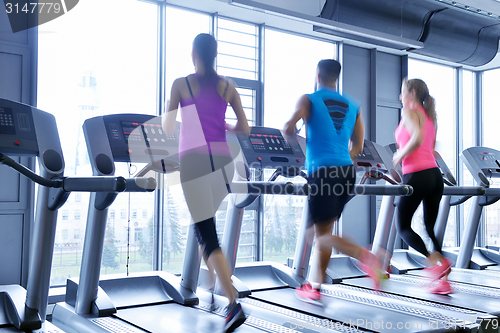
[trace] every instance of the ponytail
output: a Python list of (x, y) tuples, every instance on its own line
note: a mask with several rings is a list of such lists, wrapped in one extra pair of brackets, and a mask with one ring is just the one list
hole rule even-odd
[(437, 115), (435, 109), (435, 100), (432, 96), (428, 95), (424, 98), (423, 105), (424, 109), (427, 115), (433, 122), (436, 129), (437, 131)]

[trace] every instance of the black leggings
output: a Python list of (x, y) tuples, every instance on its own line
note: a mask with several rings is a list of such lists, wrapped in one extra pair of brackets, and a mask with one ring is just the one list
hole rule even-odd
[(433, 168), (403, 175), (403, 180), (404, 184), (411, 185), (414, 191), (412, 195), (407, 197), (401, 197), (397, 209), (397, 213), (396, 228), (401, 238), (410, 246), (427, 257), (429, 254), (422, 239), (411, 227), (412, 218), (420, 203), (423, 202), (423, 215), (425, 227), (428, 234), (433, 243), (435, 251), (441, 252), (441, 244), (438, 242), (434, 233), (434, 228), (444, 187), (441, 173), (438, 168)]

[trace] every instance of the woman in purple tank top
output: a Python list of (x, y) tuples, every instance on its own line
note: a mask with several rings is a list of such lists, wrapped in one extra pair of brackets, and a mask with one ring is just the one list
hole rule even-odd
[[(164, 122), (165, 133), (174, 132), (178, 106), (182, 117), (179, 147), (181, 183), (189, 210), (194, 223), (195, 232), (205, 262), (211, 274), (213, 286), (215, 284), (214, 269), (229, 303), (224, 332), (231, 332), (246, 320), (240, 305), (236, 301), (236, 292), (232, 285), (229, 268), (219, 245), (215, 223), (215, 214), (219, 206), (228, 193), (228, 189), (233, 178), (234, 169), (231, 151), (226, 139), (226, 129), (249, 135), (250, 131), (242, 106), (240, 97), (233, 84), (215, 72), (214, 63), (217, 52), (217, 42), (210, 34), (199, 34), (193, 42), (192, 57), (196, 73), (175, 80), (171, 89), (170, 101)], [(228, 102), (232, 107), (238, 119), (234, 127), (225, 123), (225, 114)], [(212, 295), (212, 308), (214, 299)]]
[[(435, 102), (433, 97), (429, 95), (429, 91), (425, 82), (419, 79), (404, 79), (401, 92), (400, 99), (403, 105), (402, 118), (395, 134), (398, 148), (393, 158), (395, 167), (402, 163), (404, 183), (413, 187), (413, 195), (406, 197), (401, 197), (397, 209), (396, 227), (401, 238), (410, 246), (427, 257), (429, 268), (424, 269), (432, 279), (429, 288), (431, 293), (440, 294), (448, 294), (452, 291), (447, 279), (452, 262), (442, 255), (441, 246), (434, 233), (434, 227), (437, 217), (444, 186), (442, 177), (434, 157), (434, 149), (436, 137), (436, 122)], [(420, 203), (423, 203), (424, 223), (427, 233), (433, 244), (433, 251), (429, 253), (422, 239), (411, 227), (412, 218)]]

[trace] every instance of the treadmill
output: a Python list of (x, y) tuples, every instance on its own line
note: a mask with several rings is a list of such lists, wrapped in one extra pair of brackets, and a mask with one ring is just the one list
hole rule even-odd
[[(441, 201), (440, 208), (435, 227), (435, 233), (438, 241), (442, 242), (444, 235), (449, 214), (451, 207), (457, 205), (464, 203), (468, 199), (477, 197), (477, 201), (481, 203), (486, 203), (494, 200), (494, 198), (488, 199), (484, 197), (487, 190), (483, 187), (470, 187), (456, 186), (456, 182), (443, 159), (437, 153), (436, 160), (441, 171), (446, 184), (443, 197)], [(496, 288), (500, 288), (500, 275), (496, 272), (483, 269), (489, 266), (495, 267), (496, 263), (485, 255), (494, 257), (498, 253), (487, 249), (474, 249), (472, 253), (470, 265), (466, 268), (453, 267), (448, 277), (449, 280), (454, 282)], [(423, 256), (415, 251), (406, 251), (411, 259), (408, 260), (407, 269), (399, 272), (420, 276), (426, 275), (420, 270), (426, 265), (420, 261)], [(453, 261), (457, 261), (458, 255), (463, 246), (456, 248), (444, 248), (442, 253)], [(473, 212), (479, 208), (473, 205), (469, 213), (469, 217), (473, 216), (478, 219), (481, 215)], [(396, 255), (394, 255), (391, 264), (400, 268), (402, 261), (395, 262)], [(456, 196), (449, 193), (454, 190), (460, 190), (462, 196)], [(461, 244), (466, 242), (467, 231)], [(475, 188), (482, 190), (475, 193)], [(467, 225), (471, 224), (470, 218)], [(471, 237), (467, 239), (470, 241)]]
[[(337, 276), (332, 277), (332, 283), (337, 283), (341, 280), (339, 286), (346, 292), (354, 290), (358, 291), (363, 290), (376, 293), (381, 300), (402, 299), (415, 304), (425, 304), (436, 311), (445, 308), (453, 312), (459, 318), (466, 316), (476, 317), (476, 321), (481, 324), (481, 328), (485, 331), (498, 331), (498, 325), (493, 326), (492, 322), (498, 324), (500, 312), (499, 291), (495, 289), (456, 282), (450, 282), (455, 292), (449, 296), (434, 295), (424, 291), (430, 280), (422, 276), (416, 276), (417, 269), (426, 267), (418, 262), (419, 254), (414, 254), (410, 251), (403, 251), (399, 258), (404, 257), (407, 261), (399, 260), (407, 266), (412, 266), (411, 270), (406, 267), (400, 269), (400, 273), (411, 272), (412, 275), (403, 275), (391, 274), (389, 279), (384, 281), (378, 293), (373, 290), (373, 282), (370, 278), (356, 276), (354, 269), (347, 270), (339, 261), (332, 267), (341, 266), (337, 271)], [(389, 257), (396, 235), (393, 226), (393, 216), (383, 210), (387, 206), (382, 205), (378, 220), (376, 234), (385, 235), (379, 238), (375, 237), (373, 246), (374, 250), (378, 248), (387, 249)], [(446, 186), (445, 195), (463, 195), (467, 194), (479, 196), (483, 193), (483, 189), (479, 187), (458, 187)], [(382, 157), (389, 151), (376, 144), (372, 144), (377, 153)], [(381, 163), (377, 163), (378, 170), (385, 173), (392, 168)], [(380, 158), (380, 162), (385, 160), (392, 165), (392, 161)], [(388, 206), (393, 210), (393, 204)]]
[[(18, 332), (22, 331), (58, 333), (62, 331), (46, 320), (47, 305), (49, 292), (51, 267), (53, 255), (58, 210), (66, 201), (71, 192), (76, 191), (107, 193), (114, 195), (125, 190), (127, 186), (127, 180), (122, 177), (63, 177), (64, 160), (55, 119), (53, 115), (24, 104), (0, 98), (0, 113), (10, 122), (0, 125), (0, 163), (8, 166), (39, 184), (32, 238), (30, 248), (30, 256), (27, 290), (18, 285), (0, 285), (0, 332)], [(38, 158), (40, 174), (36, 174), (29, 169), (13, 160), (5, 154), (17, 156), (29, 156)]]
[[(475, 322), (478, 317), (488, 317), (487, 314), (470, 313), (468, 317), (464, 316), (461, 309), (450, 307), (433, 307), (426, 303), (413, 301), (409, 298), (397, 297), (381, 297), (378, 293), (360, 288), (348, 288), (342, 285), (325, 285), (322, 290), (324, 307), (320, 307), (297, 300), (294, 290), (306, 277), (313, 235), (307, 232), (305, 225), (308, 213), (305, 211), (300, 229), (296, 254), (292, 269), (285, 266), (262, 262), (237, 265), (234, 269), (234, 275), (251, 290), (251, 294), (241, 301), (243, 308), (254, 316), (265, 316), (255, 312), (258, 308), (284, 313), (290, 312), (293, 319), (286, 323), (282, 323), (277, 319), (277, 324), (292, 326), (314, 329), (324, 321), (328, 327), (336, 329), (349, 327), (359, 330), (367, 330), (381, 332), (388, 332), (396, 329), (402, 332), (445, 331), (462, 330), (446, 323), (459, 321), (467, 330), (474, 331), (479, 328)], [(283, 154), (278, 154), (271, 144), (263, 150), (249, 138), (247, 142), (241, 142), (242, 152), (248, 162), (259, 161), (254, 167), (264, 168), (271, 167), (281, 169), (290, 169), (290, 162), (297, 161), (294, 157)], [(354, 191), (361, 194), (372, 195), (377, 193), (391, 195), (407, 195), (411, 192), (411, 187), (396, 185), (392, 186), (364, 185), (358, 184)], [(240, 216), (245, 206), (239, 203), (244, 200), (234, 200), (233, 213), (228, 213), (227, 227), (234, 225), (235, 216)], [(376, 165), (382, 162), (374, 158), (372, 149), (375, 144), (365, 141), (364, 157)], [(235, 258), (237, 247), (233, 243), (229, 244), (223, 243), (223, 249), (228, 258)], [(269, 135), (270, 128), (252, 128), (252, 134)], [(357, 267), (358, 275), (365, 275)], [(402, 323), (414, 323), (406, 326)], [(385, 152), (384, 159), (388, 156)]]
[[(434, 156), (443, 178), (443, 181), (445, 185), (434, 230), (437, 240), (442, 243), (443, 241), (451, 207), (462, 204), (473, 197), (482, 196), (486, 193), (483, 186), (458, 186), (455, 179), (447, 165), (439, 153), (435, 151)], [(390, 272), (400, 274), (411, 272), (418, 275), (422, 275), (421, 269), (426, 267), (425, 261), (426, 259), (423, 255), (414, 250), (394, 249), (394, 245), (396, 238), (395, 224), (391, 224), (391, 234), (387, 248), (387, 257), (386, 262), (390, 261)], [(456, 261), (458, 249), (452, 248), (445, 248), (442, 253), (453, 261)], [(397, 149), (395, 143), (385, 147), (391, 154), (395, 153)]]
[[(189, 271), (191, 267), (198, 265), (198, 270), (191, 272), (192, 278), (183, 274), (182, 278), (166, 272), (149, 272), (133, 274), (129, 276), (110, 276), (100, 279), (99, 273), (105, 229), (102, 225), (106, 222), (107, 206), (97, 204), (97, 198), (92, 198), (89, 208), (89, 214), (80, 279), (68, 279), (65, 302), (55, 304), (52, 315), (53, 323), (68, 332), (104, 333), (109, 332), (180, 332), (211, 332), (221, 330), (225, 320), (224, 303), (213, 315), (199, 305), (199, 297), (195, 293), (197, 285), (187, 288), (188, 282), (197, 280), (200, 262), (198, 255), (198, 246), (193, 239), (193, 226), (189, 228), (183, 272)], [(113, 174), (115, 162), (143, 162), (148, 164), (138, 175), (144, 175), (150, 172), (161, 173), (171, 173), (177, 171), (179, 166), (178, 151), (178, 137), (179, 125), (175, 134), (167, 136), (162, 130), (160, 117), (138, 114), (116, 114), (97, 117), (85, 120), (83, 127), (94, 175), (104, 173)], [(260, 193), (275, 190), (291, 193), (303, 190), (303, 186), (296, 187), (290, 182), (275, 184), (260, 182), (253, 183), (251, 187), (246, 183), (233, 183), (230, 190), (234, 193)], [(281, 329), (275, 325), (265, 320), (256, 320), (250, 316), (245, 324), (238, 328), (238, 332), (246, 333), (262, 331), (275, 332)]]
[(497, 202), (500, 198), (500, 188), (496, 188), (490, 187), (491, 183), (488, 179), (495, 178), (500, 178), (500, 151), (491, 148), (483, 147), (472, 147), (463, 151), (459, 156), (469, 170), (476, 182), (485, 188), (486, 193), (484, 197), (479, 197), (474, 200), (471, 207), (471, 211), (468, 217), (468, 223), (466, 223), (463, 237), (456, 261), (456, 267), (461, 268), (470, 268), (478, 270), (486, 270), (491, 271), (491, 275), (500, 278), (500, 255), (498, 251), (484, 248), (474, 248), (475, 239), (477, 234), (483, 207)]

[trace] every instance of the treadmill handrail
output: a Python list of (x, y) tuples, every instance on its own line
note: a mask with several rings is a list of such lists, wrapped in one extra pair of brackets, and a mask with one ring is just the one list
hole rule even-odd
[[(234, 182), (230, 185), (231, 189), (231, 193), (246, 193), (250, 195), (269, 194), (282, 194), (307, 195), (310, 190), (310, 186), (307, 184), (294, 184), (291, 182), (278, 182), (257, 181), (253, 182)], [(413, 188), (409, 185), (394, 185), (386, 186), (388, 185), (355, 184), (352, 195), (395, 195), (408, 196), (413, 193)]]
[(278, 194), (301, 195), (307, 195), (309, 192), (309, 186), (307, 183), (303, 184), (295, 184), (291, 182), (259, 181), (245, 182), (241, 182), (237, 181), (230, 184), (231, 193), (245, 193), (253, 195), (266, 194)]
[(412, 194), (413, 190), (412, 186), (408, 185), (391, 185), (389, 186), (385, 185), (357, 184), (354, 188), (354, 193), (352, 194), (359, 195), (395, 195), (408, 196)]
[(53, 188), (58, 187), (62, 187), (62, 184), (58, 182), (54, 182), (54, 180), (44, 178), (38, 175), (23, 165), (18, 163), (9, 157), (0, 152), (0, 163), (8, 166), (22, 174), (33, 181), (43, 186)]
[(485, 194), (486, 192), (484, 187), (478, 186), (446, 186), (443, 191), (443, 195), (454, 196), (481, 196)]
[(496, 188), (490, 187), (489, 188), (485, 188), (485, 195), (488, 196), (500, 196), (500, 188)]
[[(156, 182), (153, 178), (147, 178), (143, 180), (139, 178), (130, 179), (126, 179), (120, 176), (116, 177), (112, 176), (74, 177), (67, 177), (48, 179), (38, 175), (28, 168), (12, 159), (4, 154), (0, 153), (0, 163), (8, 166), (17, 171), (31, 180), (42, 186), (50, 188), (60, 188), (66, 192), (121, 192), (125, 191), (132, 192), (154, 191)], [(145, 186), (138, 185), (142, 183)]]
[(122, 192), (126, 190), (126, 182), (125, 178), (120, 176), (116, 177), (107, 177), (95, 176), (93, 177), (69, 177), (54, 179), (54, 181), (59, 182), (63, 185), (57, 187), (61, 187), (65, 192)]

